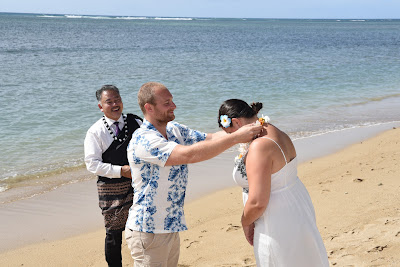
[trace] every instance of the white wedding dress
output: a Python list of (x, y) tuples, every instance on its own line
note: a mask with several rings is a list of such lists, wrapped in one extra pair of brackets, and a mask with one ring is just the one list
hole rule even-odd
[[(297, 175), (297, 157), (288, 163), (284, 154), (278, 143), (267, 137), (260, 137), (272, 140), (281, 150), (286, 163), (284, 167), (277, 172), (271, 175), (271, 192), (268, 205), (262, 216), (255, 221), (254, 246), (254, 250), (257, 266), (296, 267), (320, 267), (329, 266), (326, 250), (319, 232), (317, 228), (314, 208), (307, 190)], [(243, 200), (245, 204), (248, 198), (248, 184), (245, 165), (242, 158), (237, 160), (234, 168), (233, 175), (235, 182), (243, 188)]]

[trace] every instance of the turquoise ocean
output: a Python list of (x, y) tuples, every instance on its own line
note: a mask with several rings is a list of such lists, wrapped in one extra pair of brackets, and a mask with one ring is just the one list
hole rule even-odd
[(177, 107), (176, 120), (193, 128), (209, 132), (217, 131), (217, 115), (220, 104), (228, 98), (239, 98), (249, 102), (257, 101), (265, 104), (261, 112), (270, 117), (272, 122), (295, 139), (358, 127), (400, 121), (400, 20), (354, 20), (348, 19), (326, 20), (184, 18), (128, 17), (0, 13), (0, 94), (2, 103), (0, 125), (2, 132), (0, 136), (0, 194), (24, 185), (40, 183), (42, 178), (55, 173), (63, 173), (83, 167), (83, 142), (87, 129), (102, 116), (95, 98), (95, 91), (105, 84), (114, 84), (120, 89), (124, 104), (124, 111), (142, 115), (137, 105), (137, 91), (144, 82), (161, 81), (171, 90)]

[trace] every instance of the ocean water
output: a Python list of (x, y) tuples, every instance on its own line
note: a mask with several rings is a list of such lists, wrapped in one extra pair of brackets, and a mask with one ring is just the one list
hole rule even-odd
[(177, 107), (176, 120), (193, 128), (207, 131), (217, 131), (218, 108), (223, 101), (230, 98), (239, 98), (249, 102), (257, 101), (265, 104), (261, 112), (270, 117), (273, 123), (296, 139), (339, 130), (400, 120), (400, 20), (294, 20), (126, 17), (0, 13), (0, 91), (2, 106), (0, 145), (0, 191), (7, 191), (23, 186), (32, 186), (51, 174), (83, 167), (83, 142), (87, 129), (102, 116), (95, 98), (95, 91), (105, 84), (114, 84), (120, 89), (125, 111), (141, 115), (136, 96), (141, 84), (150, 81), (163, 82), (172, 92)]

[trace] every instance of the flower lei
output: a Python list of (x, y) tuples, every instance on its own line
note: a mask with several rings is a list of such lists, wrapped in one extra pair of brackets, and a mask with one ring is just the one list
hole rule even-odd
[(258, 120), (256, 123), (256, 125), (260, 124), (263, 125), (264, 123), (268, 123), (270, 122), (270, 118), (267, 116), (262, 115)]
[[(245, 155), (247, 154), (249, 148), (252, 141), (251, 141), (247, 143), (243, 143), (239, 144), (239, 148), (238, 150), (240, 154), (239, 155), (235, 157), (235, 162), (239, 160)], [(264, 123), (268, 123), (270, 122), (270, 118), (267, 116), (262, 115), (258, 120), (257, 122), (256, 120), (256, 125), (263, 125)]]

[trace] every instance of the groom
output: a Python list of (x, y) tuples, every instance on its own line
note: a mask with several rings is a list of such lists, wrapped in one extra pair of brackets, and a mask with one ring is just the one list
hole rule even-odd
[(148, 82), (141, 87), (138, 94), (138, 101), (145, 118), (141, 127), (134, 132), (128, 148), (128, 158), (132, 173), (132, 184), (135, 191), (133, 204), (130, 209), (125, 231), (126, 240), (136, 266), (177, 266), (178, 262), (180, 245), (179, 232), (187, 229), (183, 210), (188, 174), (188, 168), (186, 164), (199, 162), (213, 158), (235, 144), (248, 142), (262, 130), (261, 126), (251, 125), (241, 128), (233, 134), (227, 134), (222, 131), (214, 134), (206, 134), (192, 129), (173, 121), (175, 118), (174, 111), (176, 107), (171, 93), (163, 84), (155, 82)]

